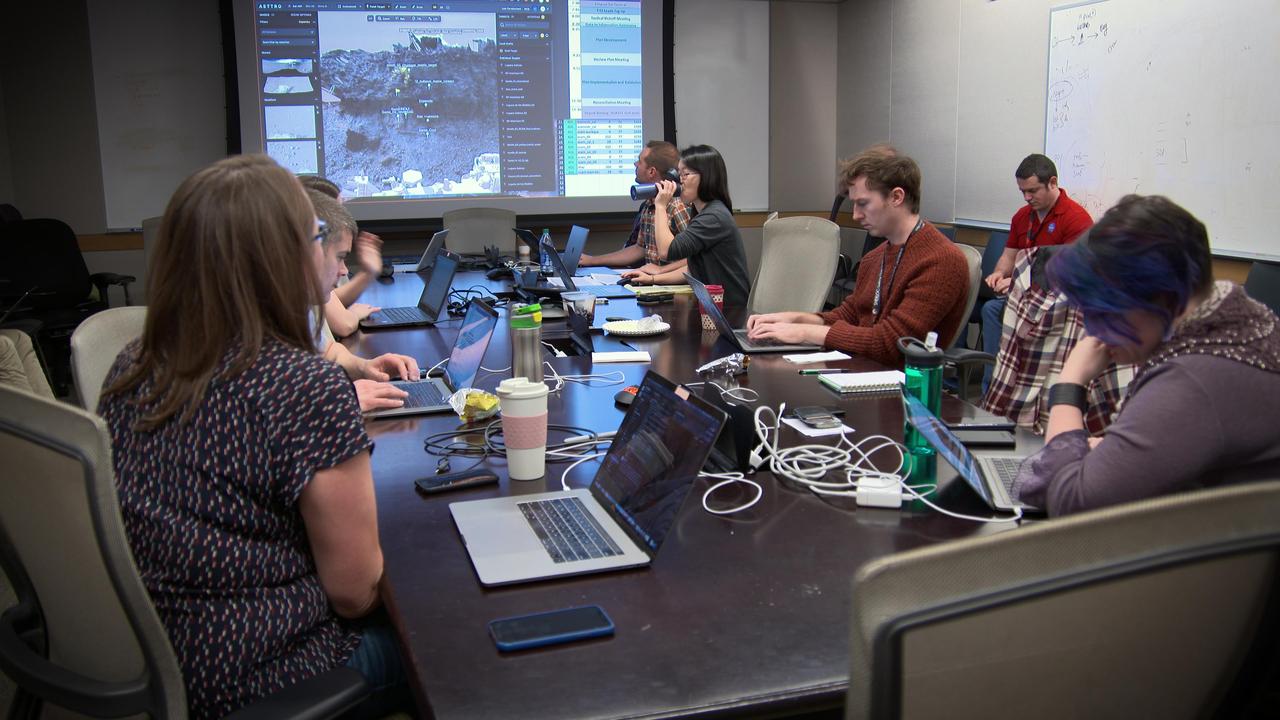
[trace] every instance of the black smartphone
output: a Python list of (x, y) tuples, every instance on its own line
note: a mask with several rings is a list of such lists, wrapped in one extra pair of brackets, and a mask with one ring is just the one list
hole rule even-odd
[(473, 469), (465, 471), (438, 475), (420, 478), (415, 481), (416, 488), (425, 493), (434, 493), (497, 482), (498, 478), (492, 471), (480, 469)]
[(592, 605), (495, 620), (489, 623), (489, 631), (499, 650), (506, 652), (574, 641), (582, 639), (613, 635), (614, 625), (603, 609), (596, 605)]
[(840, 427), (841, 423), (829, 409), (819, 406), (802, 406), (794, 409), (794, 416), (810, 427), (821, 429), (826, 429)]
[(1008, 431), (974, 430), (959, 429), (953, 431), (954, 435), (967, 447), (1000, 448), (1011, 448), (1016, 447), (1016, 438), (1014, 434)]

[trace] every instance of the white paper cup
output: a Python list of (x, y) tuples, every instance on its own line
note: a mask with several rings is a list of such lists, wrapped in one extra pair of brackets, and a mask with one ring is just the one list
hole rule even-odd
[(534, 480), (544, 477), (547, 433), (547, 386), (540, 382), (531, 382), (522, 376), (501, 381), (497, 389), (503, 421), (503, 433), (510, 480)]

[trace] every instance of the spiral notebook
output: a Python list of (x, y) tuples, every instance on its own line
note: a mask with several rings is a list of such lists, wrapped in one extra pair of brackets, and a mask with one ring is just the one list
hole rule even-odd
[(891, 370), (889, 371), (879, 371), (825, 374), (819, 375), (820, 382), (838, 393), (853, 393), (895, 391), (906, 381), (903, 371)]

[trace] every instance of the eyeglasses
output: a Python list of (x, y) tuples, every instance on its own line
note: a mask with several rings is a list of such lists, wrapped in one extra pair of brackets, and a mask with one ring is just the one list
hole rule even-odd
[(314, 241), (322, 244), (327, 237), (328, 230), (327, 229), (327, 225), (324, 220), (317, 219), (316, 222), (319, 229), (317, 233), (313, 238)]
[(678, 173), (678, 177), (683, 181), (689, 177), (699, 175), (698, 171), (684, 171)]

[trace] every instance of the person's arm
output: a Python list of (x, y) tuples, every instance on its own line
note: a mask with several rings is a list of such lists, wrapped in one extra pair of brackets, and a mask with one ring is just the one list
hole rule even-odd
[(352, 380), (365, 379), (383, 382), (390, 380), (393, 374), (401, 379), (415, 381), (420, 379), (420, 370), (415, 359), (409, 356), (392, 353), (386, 353), (371, 359), (366, 359), (355, 355), (339, 342), (332, 342), (324, 350), (323, 357), (341, 366)]
[(620, 273), (620, 276), (630, 280), (637, 284), (651, 285), (686, 284), (684, 276), (687, 271), (688, 260), (680, 260), (669, 264), (660, 266), (649, 264), (637, 269)]
[(360, 318), (343, 304), (336, 290), (331, 292), (324, 306), (324, 315), (331, 332), (338, 338), (347, 337), (359, 329)]
[(788, 311), (754, 315), (748, 318), (747, 326), (749, 340), (773, 340), (784, 343), (809, 343), (819, 345), (824, 344), (829, 328), (820, 314)]
[(665, 262), (668, 258), (668, 251), (675, 237), (670, 228), (671, 220), (669, 214), (669, 207), (678, 187), (675, 182), (668, 180), (661, 180), (657, 183), (658, 193), (654, 200), (654, 236), (658, 257)]
[(377, 519), (369, 452), (365, 450), (333, 467), (318, 471), (302, 490), (299, 505), (320, 582), (335, 612), (345, 618), (360, 618), (376, 607), (379, 601), (378, 586), (383, 570), (383, 558), (378, 536)]
[[(1102, 373), (1111, 362), (1109, 348), (1094, 336), (1085, 336), (1075, 345), (1064, 364), (1056, 382), (1076, 384), (1086, 388)], [(1067, 432), (1085, 429), (1083, 411), (1069, 404), (1059, 404), (1050, 408), (1045, 434), (1046, 443), (1058, 435)]]
[(985, 278), (985, 283), (993, 290), (999, 293), (1003, 293), (1007, 291), (1014, 267), (1017, 248), (1006, 247), (1002, 252), (993, 272)]
[(629, 267), (642, 260), (644, 256), (642, 248), (637, 244), (600, 256), (593, 256), (584, 253), (580, 258), (579, 266)]
[(345, 308), (352, 306), (373, 279), (379, 276), (382, 268), (381, 239), (377, 236), (367, 232), (360, 232), (353, 244), (353, 253), (359, 270), (349, 282), (337, 288), (335, 292)]

